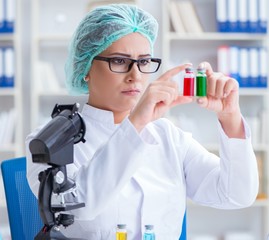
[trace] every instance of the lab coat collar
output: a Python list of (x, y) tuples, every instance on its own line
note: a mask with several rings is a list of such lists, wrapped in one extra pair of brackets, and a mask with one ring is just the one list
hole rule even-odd
[(101, 123), (107, 124), (115, 126), (117, 124), (114, 124), (114, 116), (112, 111), (109, 111), (101, 109), (96, 108), (88, 104), (85, 104), (82, 109), (81, 114), (82, 112), (82, 115), (86, 116), (92, 119)]

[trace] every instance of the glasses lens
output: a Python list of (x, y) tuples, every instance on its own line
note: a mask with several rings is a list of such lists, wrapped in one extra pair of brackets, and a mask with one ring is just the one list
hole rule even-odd
[(144, 73), (153, 73), (157, 71), (159, 67), (159, 62), (153, 59), (149, 58), (145, 59), (139, 59), (139, 63), (138, 61), (140, 71)]
[(109, 63), (111, 72), (112, 71), (118, 73), (124, 73), (129, 72), (135, 62), (137, 62), (139, 70), (143, 73), (153, 73), (157, 71), (160, 65), (160, 63), (157, 59), (147, 58), (140, 59), (136, 60), (138, 61), (127, 58), (114, 57), (116, 58), (110, 58)]
[(129, 65), (133, 62), (130, 59), (126, 58), (111, 58), (110, 61), (110, 67), (111, 71), (119, 73), (125, 73), (129, 71)]

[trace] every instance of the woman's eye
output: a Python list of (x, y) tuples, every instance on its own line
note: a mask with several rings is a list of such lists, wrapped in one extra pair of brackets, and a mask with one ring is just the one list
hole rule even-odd
[(125, 59), (121, 58), (114, 58), (111, 60), (113, 64), (119, 64), (117, 65), (125, 64)]
[(148, 59), (140, 59), (140, 61), (139, 61), (141, 65), (146, 65), (150, 63), (150, 60)]

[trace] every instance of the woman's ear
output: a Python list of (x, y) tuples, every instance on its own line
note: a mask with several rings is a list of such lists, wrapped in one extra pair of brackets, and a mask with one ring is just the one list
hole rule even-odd
[(84, 76), (83, 80), (86, 82), (90, 81), (89, 80), (89, 74), (85, 76)]

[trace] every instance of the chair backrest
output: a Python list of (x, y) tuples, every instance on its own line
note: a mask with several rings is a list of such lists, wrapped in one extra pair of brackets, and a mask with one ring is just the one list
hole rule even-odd
[(28, 184), (26, 177), (26, 157), (22, 157), (18, 158), (7, 160), (2, 161), (1, 166), (3, 180), (6, 198), (7, 205), (7, 209), (9, 221), (12, 240), (29, 240), (34, 238), (43, 226), (39, 213), (38, 208), (38, 202), (36, 198), (32, 192)]
[(181, 235), (179, 239), (180, 240), (187, 240), (187, 230), (186, 215), (186, 211), (184, 217), (183, 221)]

